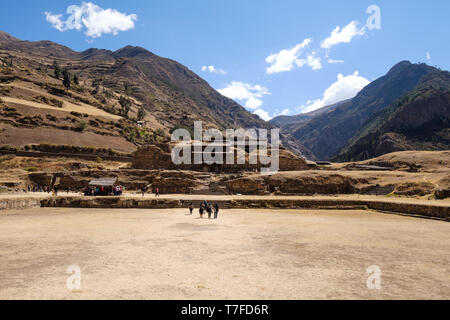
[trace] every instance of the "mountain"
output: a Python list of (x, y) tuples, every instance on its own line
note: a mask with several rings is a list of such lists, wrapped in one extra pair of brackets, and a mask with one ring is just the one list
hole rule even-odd
[[(193, 121), (200, 120), (204, 122), (204, 127), (223, 129), (230, 128), (272, 128), (270, 125), (232, 100), (223, 96), (211, 87), (206, 81), (178, 62), (158, 56), (141, 47), (128, 46), (115, 51), (94, 48), (81, 52), (77, 52), (65, 46), (49, 41), (22, 41), (0, 30), (0, 103), (5, 107), (0, 109), (0, 129), (3, 133), (0, 143), (18, 146), (36, 142), (38, 135), (43, 143), (53, 142), (58, 143), (69, 140), (73, 143), (102, 145), (107, 146), (116, 138), (119, 150), (132, 149), (128, 143), (138, 146), (141, 144), (168, 138), (170, 131), (177, 127), (193, 128)], [(56, 76), (54, 63), (61, 70), (67, 69), (72, 76), (77, 75), (78, 84), (73, 83), (68, 91), (63, 86), (63, 75)], [(138, 110), (145, 109), (145, 126), (137, 125)], [(122, 97), (130, 103), (128, 115), (123, 114), (120, 102)], [(36, 129), (34, 135), (26, 130)]]
[(420, 84), (413, 90), (393, 103), (379, 114), (372, 117), (366, 123), (333, 160), (339, 161), (358, 161), (376, 157), (387, 153), (410, 150), (450, 150), (450, 73), (446, 71), (434, 70), (423, 78)]
[(434, 73), (438, 69), (422, 64), (413, 64), (408, 61), (402, 61), (396, 65), (384, 76), (374, 81), (360, 91), (356, 97), (350, 100), (340, 104), (333, 109), (318, 115), (306, 121), (302, 119), (300, 125), (290, 124), (286, 125), (284, 130), (291, 129), (286, 133), (293, 136), (301, 144), (312, 152), (318, 159), (330, 159), (339, 153), (342, 148), (346, 145), (371, 118), (377, 116), (393, 103), (393, 102), (409, 93), (426, 80), (428, 75)]
[(282, 115), (274, 118), (269, 121), (273, 125), (282, 129), (286, 129), (292, 131), (292, 127), (299, 127), (303, 124), (315, 117), (322, 115), (333, 110), (340, 105), (349, 101), (350, 100), (346, 100), (327, 106), (321, 108), (313, 111), (292, 116), (286, 116)]
[(334, 110), (338, 106), (342, 104), (347, 102), (349, 100), (345, 100), (332, 105), (326, 106), (314, 111), (307, 113), (297, 115), (293, 116), (280, 116), (276, 117), (268, 122), (276, 127), (280, 128), (281, 132), (281, 140), (284, 146), (286, 147), (296, 154), (307, 158), (311, 160), (317, 160), (317, 157), (297, 139), (291, 134), (296, 131), (306, 124), (312, 119), (318, 116), (325, 114)]
[(248, 112), (241, 106), (232, 100), (221, 95), (205, 81), (186, 67), (175, 61), (160, 57), (140, 47), (127, 46), (114, 52), (108, 50), (90, 49), (83, 52), (76, 52), (64, 46), (48, 41), (31, 42), (18, 40), (3, 32), (0, 36), (0, 49), (14, 53), (29, 54), (28, 58), (49, 65), (56, 59), (62, 66), (71, 65), (69, 69), (74, 73), (78, 73), (82, 79), (88, 78), (101, 80), (101, 85), (118, 92), (123, 91), (126, 84), (130, 96), (135, 98), (142, 102), (146, 108), (166, 125), (192, 125), (192, 120), (202, 120), (221, 128), (248, 127), (268, 127), (266, 123), (257, 116)]

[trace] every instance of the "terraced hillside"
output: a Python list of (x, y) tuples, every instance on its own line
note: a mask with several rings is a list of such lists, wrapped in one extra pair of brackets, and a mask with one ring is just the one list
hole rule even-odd
[(92, 49), (82, 52), (76, 52), (64, 46), (48, 41), (29, 42), (17, 39), (0, 31), (0, 145), (19, 147), (34, 143), (63, 144), (97, 147), (110, 147), (117, 151), (128, 152), (134, 151), (138, 145), (166, 140), (174, 127), (192, 127), (195, 120), (203, 120), (207, 128), (268, 127), (269, 125), (233, 101), (219, 94), (202, 79), (184, 66), (172, 60), (160, 57), (142, 48), (129, 46), (114, 52), (106, 50)]

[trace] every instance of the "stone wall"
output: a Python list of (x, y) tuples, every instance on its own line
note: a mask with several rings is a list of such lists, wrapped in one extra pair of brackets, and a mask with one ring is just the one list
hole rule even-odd
[(132, 208), (147, 209), (170, 208), (181, 208), (181, 200), (153, 199), (138, 199), (118, 197), (55, 197), (57, 198), (43, 199), (40, 203), (42, 207), (52, 207), (75, 208)]
[[(149, 145), (140, 148), (134, 153), (132, 167), (136, 169), (143, 169), (150, 170), (154, 169), (163, 170), (173, 170), (175, 169), (208, 172), (215, 172), (232, 173), (246, 171), (252, 171), (259, 170), (264, 166), (259, 163), (257, 164), (249, 164), (249, 155), (246, 154), (246, 164), (237, 164), (237, 154), (235, 151), (235, 164), (213, 165), (209, 166), (205, 164), (193, 164), (193, 156), (191, 156), (192, 165), (176, 165), (172, 162), (171, 151), (174, 146), (173, 142), (165, 144)], [(279, 161), (280, 171), (285, 171), (308, 170), (312, 168), (306, 161), (306, 160), (297, 156), (291, 152), (285, 149), (279, 149)]]
[[(229, 201), (229, 208), (234, 209), (254, 208), (269, 209), (309, 209), (352, 210), (371, 210), (390, 213), (394, 213), (425, 217), (434, 218), (450, 221), (450, 207), (437, 204), (425, 204), (407, 203), (378, 200), (358, 200), (336, 199), (299, 199), (295, 200), (287, 199), (247, 199), (245, 200), (233, 200)], [(157, 199), (146, 199), (115, 197), (57, 197), (55, 198), (42, 199), (40, 203), (42, 207), (88, 208), (124, 208), (159, 209), (179, 208), (183, 207), (183, 202), (188, 202), (191, 200)]]
[(81, 159), (85, 160), (96, 161), (100, 156), (103, 160), (112, 161), (123, 162), (128, 163), (132, 162), (133, 158), (124, 156), (102, 156), (91, 154), (80, 154), (49, 152), (27, 151), (18, 151), (0, 150), (0, 155), (13, 154), (20, 157), (34, 157), (38, 158), (51, 157), (57, 157), (55, 158), (61, 157), (75, 159)]
[(295, 209), (345, 209), (352, 210), (361, 209), (403, 214), (441, 219), (450, 221), (450, 207), (437, 205), (427, 204), (405, 203), (389, 201), (375, 200), (357, 200), (335, 199), (326, 200), (312, 199), (293, 200), (279, 199), (271, 199), (263, 200), (260, 199), (256, 200), (233, 200), (230, 204), (230, 208), (272, 208)]
[(36, 208), (40, 207), (41, 203), (41, 199), (31, 198), (23, 198), (19, 199), (0, 199), (0, 211), (5, 210), (25, 209)]

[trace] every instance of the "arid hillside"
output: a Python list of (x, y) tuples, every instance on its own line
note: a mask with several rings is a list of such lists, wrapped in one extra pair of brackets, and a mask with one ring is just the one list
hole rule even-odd
[(0, 145), (10, 145), (16, 147), (42, 143), (60, 145), (65, 144), (94, 147), (109, 147), (120, 152), (133, 152), (137, 146), (166, 140), (171, 130), (177, 127), (192, 127), (195, 120), (203, 120), (205, 127), (227, 128), (250, 127), (267, 128), (268, 124), (233, 101), (219, 94), (202, 79), (184, 66), (172, 60), (160, 57), (140, 47), (126, 47), (114, 52), (96, 49), (79, 52), (49, 41), (30, 42), (17, 39), (0, 31), (0, 133)]

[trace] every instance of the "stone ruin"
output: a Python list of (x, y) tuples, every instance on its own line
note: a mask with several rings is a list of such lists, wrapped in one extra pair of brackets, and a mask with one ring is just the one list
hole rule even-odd
[[(248, 147), (245, 152), (246, 164), (237, 164), (236, 157), (236, 149), (233, 149), (235, 159), (234, 164), (194, 164), (194, 158), (195, 154), (192, 147), (191, 154), (191, 164), (185, 164), (177, 165), (173, 163), (171, 154), (176, 143), (159, 143), (161, 144), (147, 145), (140, 148), (134, 153), (132, 166), (134, 169), (157, 170), (184, 170), (211, 173), (231, 173), (254, 172), (259, 171), (266, 166), (260, 163), (258, 158), (258, 164), (250, 164), (248, 160), (249, 156)], [(279, 171), (298, 171), (302, 170), (315, 169), (315, 165), (296, 155), (282, 147), (279, 148)]]

